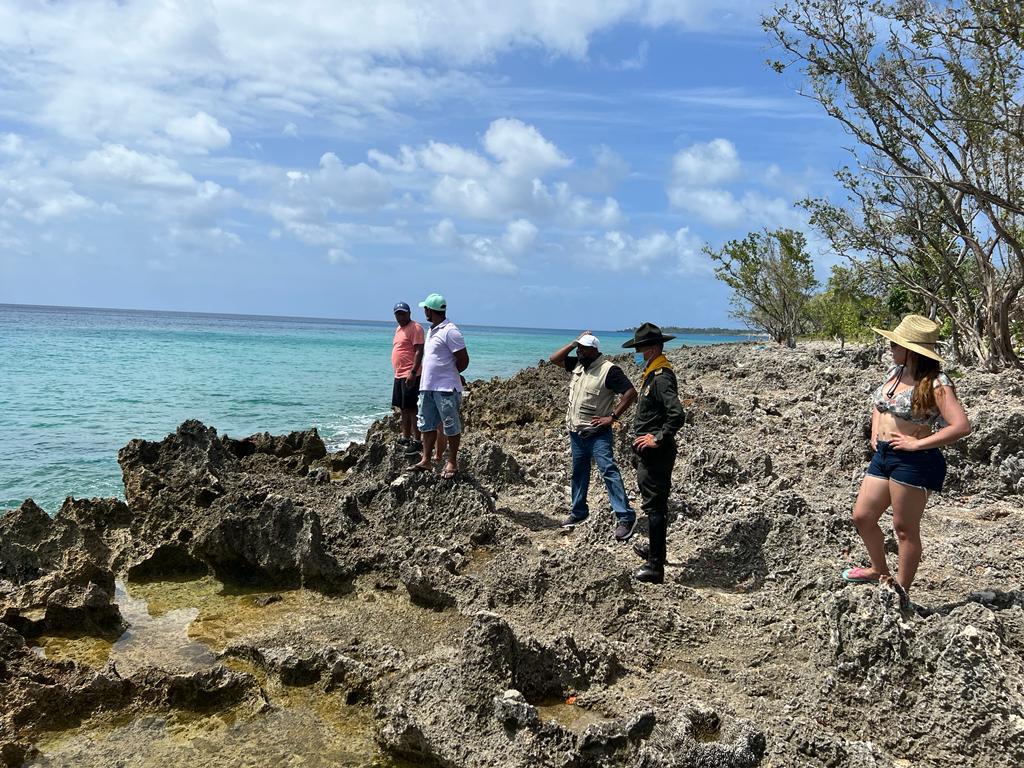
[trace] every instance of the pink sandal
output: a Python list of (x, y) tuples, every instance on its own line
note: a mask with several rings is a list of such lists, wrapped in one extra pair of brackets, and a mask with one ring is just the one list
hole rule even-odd
[(868, 569), (861, 567), (853, 567), (847, 569), (842, 572), (842, 577), (846, 582), (853, 583), (874, 583), (879, 580), (879, 576), (868, 573)]

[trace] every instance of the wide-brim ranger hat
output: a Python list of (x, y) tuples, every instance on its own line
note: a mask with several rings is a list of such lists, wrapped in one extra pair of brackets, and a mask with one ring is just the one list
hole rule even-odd
[(441, 294), (433, 293), (426, 297), (423, 301), (419, 303), (419, 307), (428, 308), (437, 311), (446, 311), (446, 300)]
[(644, 323), (635, 330), (633, 339), (622, 344), (623, 348), (637, 348), (666, 342), (675, 338), (675, 336), (663, 334), (659, 326), (652, 323)]
[(912, 314), (904, 317), (898, 325), (892, 331), (876, 328), (871, 328), (874, 332), (905, 348), (932, 359), (943, 362), (942, 358), (937, 354), (936, 349), (940, 328), (940, 324), (923, 316)]

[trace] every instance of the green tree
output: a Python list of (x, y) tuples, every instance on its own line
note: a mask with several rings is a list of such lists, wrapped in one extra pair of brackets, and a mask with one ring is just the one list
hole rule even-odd
[(834, 265), (829, 280), (824, 291), (812, 297), (807, 306), (807, 314), (817, 333), (836, 338), (843, 348), (848, 338), (863, 337), (868, 329), (869, 318), (876, 310), (877, 300), (865, 292), (854, 268)]
[(715, 274), (733, 290), (731, 315), (751, 327), (768, 333), (775, 341), (792, 347), (805, 319), (804, 309), (817, 283), (810, 258), (806, 251), (806, 240), (803, 234), (794, 230), (781, 229), (774, 231), (752, 232), (745, 239), (729, 241), (718, 252), (705, 245), (704, 250), (716, 264)]
[(844, 202), (811, 201), (812, 222), (842, 255), (877, 260), (886, 274), (920, 300), (926, 313), (950, 318), (952, 343), (965, 357), (995, 368), (1022, 364), (1015, 351), (1011, 327), (1024, 287), (1024, 105), (1024, 13), (1020, 0), (965, 0), (955, 3), (920, 0), (790, 0), (763, 20), (764, 26), (785, 53), (775, 69), (799, 68), (809, 86), (805, 91), (853, 137), (854, 169), (844, 168), (837, 175), (847, 194)]

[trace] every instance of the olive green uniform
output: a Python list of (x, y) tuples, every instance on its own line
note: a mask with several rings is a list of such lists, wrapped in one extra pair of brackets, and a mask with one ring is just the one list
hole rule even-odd
[(638, 453), (637, 468), (637, 479), (642, 498), (642, 509), (648, 516), (650, 545), (648, 563), (663, 566), (666, 558), (667, 516), (672, 471), (676, 456), (675, 434), (684, 424), (685, 414), (678, 397), (676, 376), (670, 367), (661, 367), (647, 374), (640, 388), (635, 414), (634, 433), (636, 437), (651, 433), (658, 443), (658, 447), (649, 447)]

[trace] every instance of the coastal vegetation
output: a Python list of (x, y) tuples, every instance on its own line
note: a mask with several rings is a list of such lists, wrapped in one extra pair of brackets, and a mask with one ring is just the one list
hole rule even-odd
[(751, 327), (763, 330), (777, 342), (793, 347), (804, 319), (811, 291), (817, 286), (811, 259), (806, 250), (806, 238), (800, 231), (782, 230), (749, 233), (745, 239), (731, 241), (716, 251), (706, 246), (704, 250), (716, 264), (715, 274), (733, 290), (731, 314)]
[[(796, 0), (779, 5), (762, 23), (783, 54), (772, 66), (782, 74), (796, 69), (804, 79), (803, 94), (815, 101), (851, 135), (853, 163), (835, 172), (846, 198), (802, 200), (813, 228), (848, 265), (834, 269), (823, 292), (806, 301), (807, 283), (796, 293), (791, 273), (771, 269), (756, 275), (759, 287), (751, 294), (751, 270), (772, 264), (765, 256), (748, 253), (762, 236), (749, 235), (744, 253), (733, 243), (719, 252), (719, 275), (736, 291), (736, 317), (790, 342), (794, 322), (804, 333), (835, 336), (841, 341), (865, 335), (871, 326), (910, 310), (943, 320), (947, 356), (994, 370), (1021, 366), (1024, 326), (1024, 112), (1020, 96), (1024, 87), (1024, 10), (1019, 2), (976, 0), (953, 4), (900, 0)], [(780, 311), (767, 312), (759, 299), (766, 296), (797, 298), (784, 306), (789, 316), (779, 331)], [(801, 310), (798, 321), (790, 316), (797, 305)]]

